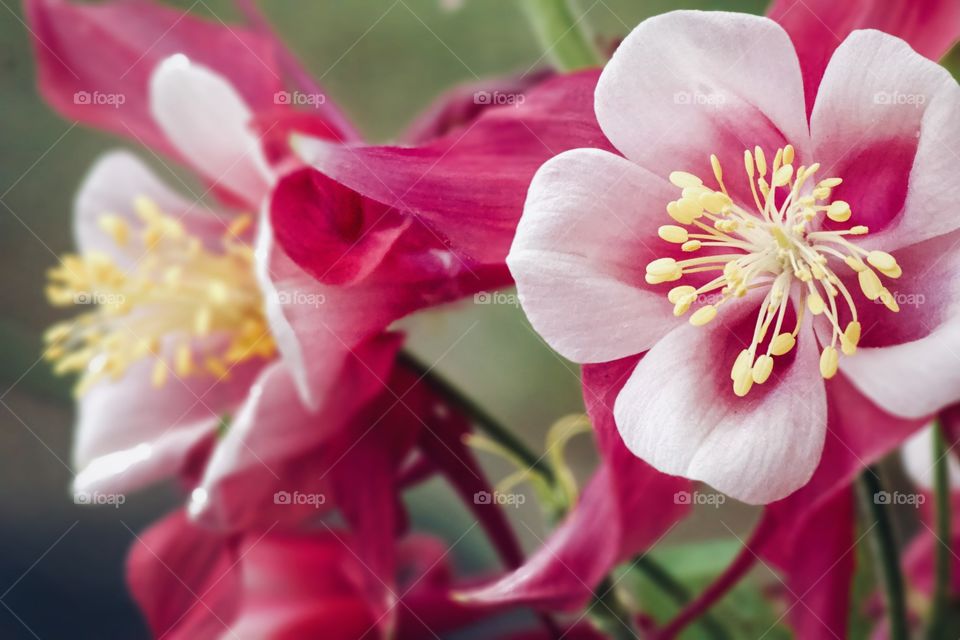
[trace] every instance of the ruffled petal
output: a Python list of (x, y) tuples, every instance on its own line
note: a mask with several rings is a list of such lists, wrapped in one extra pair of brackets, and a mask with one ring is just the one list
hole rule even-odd
[(785, 497), (805, 484), (816, 469), (823, 446), (826, 423), (826, 396), (818, 365), (818, 354), (812, 329), (807, 323), (798, 337), (796, 358), (784, 368), (775, 369), (774, 377), (763, 388), (758, 385), (744, 398), (734, 397), (728, 367), (717, 363), (732, 363), (744, 344), (722, 321), (706, 327), (680, 326), (657, 343), (642, 359), (617, 398), (614, 410), (617, 426), (629, 450), (662, 472), (703, 481), (741, 501), (753, 504), (764, 504)]
[(193, 62), (184, 55), (178, 54), (167, 59), (157, 67), (150, 79), (150, 110), (168, 139), (186, 160), (215, 186), (229, 191), (254, 210), (258, 210), (269, 189), (270, 172), (259, 141), (253, 130), (253, 113), (242, 97), (226, 78), (211, 70)]
[[(774, 22), (765, 18), (740, 13), (677, 11), (650, 18), (639, 25), (623, 41), (603, 71), (596, 91), (596, 113), (603, 131), (620, 152), (628, 158), (664, 177), (674, 170), (684, 170), (705, 177), (712, 174), (709, 157), (714, 152), (728, 171), (743, 167), (743, 151), (758, 145), (770, 154), (787, 143), (793, 144), (801, 161), (805, 161), (810, 148), (799, 63), (788, 35)], [(747, 190), (737, 190), (749, 204), (749, 184), (743, 180)]]
[(603, 362), (643, 352), (677, 323), (672, 306), (662, 291), (652, 292), (644, 281), (645, 265), (664, 254), (657, 232), (664, 204), (671, 200), (672, 185), (627, 160), (601, 150), (576, 149), (552, 158), (538, 171), (531, 184), (523, 214), (507, 262), (516, 281), (523, 308), (533, 327), (557, 352), (576, 362)]
[(904, 39), (915, 51), (933, 60), (938, 60), (947, 53), (960, 36), (960, 5), (950, 0), (849, 0), (843, 3), (830, 0), (775, 0), (767, 10), (767, 15), (778, 22), (789, 34), (796, 48), (802, 69), (808, 114), (812, 110), (822, 76), (834, 51), (849, 34), (858, 29), (876, 29)]
[(570, 148), (587, 147), (611, 148), (597, 126), (593, 111), (592, 97), (597, 75), (592, 71), (554, 78), (528, 92), (523, 103), (486, 109), (469, 127), (451, 133), (424, 146), (410, 148), (373, 146), (359, 147), (340, 145), (312, 138), (299, 138), (296, 145), (305, 161), (323, 173), (367, 197), (419, 219), (464, 262), (501, 263), (510, 246), (529, 182), (537, 168), (551, 157)]
[(814, 158), (832, 175), (845, 181), (833, 191), (832, 198), (847, 201), (853, 212), (853, 223), (868, 225), (870, 233), (859, 246), (892, 251), (960, 228), (960, 220), (950, 212), (960, 196), (960, 185), (956, 179), (956, 158), (952, 150), (960, 145), (960, 122), (954, 117), (960, 107), (960, 88), (947, 70), (911, 50), (904, 41), (877, 31), (856, 31), (838, 47), (825, 72), (811, 118), (811, 132), (814, 142)]

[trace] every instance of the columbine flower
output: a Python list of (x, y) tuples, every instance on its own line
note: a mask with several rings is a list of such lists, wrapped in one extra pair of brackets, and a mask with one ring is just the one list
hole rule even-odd
[(647, 351), (615, 401), (616, 423), (628, 448), (661, 471), (705, 481), (743, 501), (765, 504), (789, 494), (810, 479), (823, 447), (831, 379), (841, 374), (888, 412), (912, 418), (929, 414), (956, 398), (960, 370), (949, 350), (957, 338), (949, 296), (957, 218), (947, 213), (957, 191), (951, 151), (960, 134), (949, 115), (960, 99), (960, 89), (945, 70), (911, 51), (903, 41), (877, 31), (856, 31), (837, 48), (825, 72), (808, 121), (799, 64), (788, 35), (771, 20), (739, 14), (677, 12), (649, 19), (628, 36), (602, 74), (596, 90), (596, 113), (603, 131), (625, 157), (590, 148), (566, 152), (546, 163), (534, 178), (508, 262), (532, 324), (560, 354), (578, 362), (604, 362)]

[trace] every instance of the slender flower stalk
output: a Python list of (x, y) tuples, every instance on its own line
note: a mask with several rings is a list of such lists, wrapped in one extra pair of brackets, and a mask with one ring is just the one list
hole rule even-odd
[(640, 637), (630, 613), (617, 596), (615, 581), (609, 576), (596, 587), (593, 603), (590, 608), (589, 616), (597, 628), (614, 640), (635, 640)]
[[(674, 578), (665, 567), (648, 555), (641, 555), (633, 562), (633, 566), (644, 574), (664, 593), (674, 600), (678, 605), (683, 606), (689, 603), (691, 595), (685, 586)], [(719, 621), (706, 611), (701, 614), (698, 621), (706, 636), (714, 640), (728, 640), (731, 636)]]
[(581, 20), (576, 19), (568, 0), (526, 0), (525, 4), (529, 18), (546, 54), (550, 56), (561, 71), (570, 71), (595, 66), (600, 63), (600, 58), (587, 33)]
[(876, 466), (871, 466), (862, 474), (859, 484), (860, 496), (865, 514), (874, 521), (873, 528), (872, 547), (885, 593), (891, 640), (907, 640), (909, 636), (907, 624), (904, 583), (900, 565), (898, 550), (889, 513), (883, 501), (876, 499), (883, 491)]
[(938, 422), (933, 425), (933, 450), (934, 470), (933, 470), (937, 537), (935, 567), (935, 581), (932, 610), (927, 635), (931, 639), (946, 637), (947, 613), (950, 595), (950, 575), (951, 553), (949, 546), (951, 538), (950, 503), (950, 492), (947, 456), (950, 455), (947, 449), (942, 425)]
[(467, 414), (476, 425), (488, 436), (507, 449), (533, 471), (541, 476), (548, 484), (553, 485), (556, 479), (553, 469), (514, 434), (483, 408), (453, 385), (407, 351), (403, 351), (398, 358), (399, 362), (415, 371), (424, 382), (429, 385)]

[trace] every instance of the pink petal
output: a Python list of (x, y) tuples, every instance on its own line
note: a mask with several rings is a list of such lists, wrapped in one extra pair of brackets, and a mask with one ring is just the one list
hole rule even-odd
[[(724, 167), (742, 176), (743, 151), (758, 144), (770, 153), (787, 143), (794, 145), (801, 160), (809, 153), (809, 138), (803, 103), (803, 90), (799, 65), (789, 37), (776, 23), (761, 17), (737, 13), (677, 11), (650, 18), (639, 25), (623, 41), (604, 70), (596, 89), (596, 113), (603, 131), (624, 156), (664, 177), (674, 170), (685, 170), (705, 178), (711, 175), (709, 154), (716, 153)], [(747, 189), (744, 201), (752, 203)]]
[(960, 223), (949, 211), (960, 195), (955, 177), (957, 160), (950, 149), (960, 145), (960, 125), (954, 116), (960, 106), (960, 88), (947, 70), (912, 51), (904, 41), (876, 31), (857, 31), (838, 47), (825, 72), (810, 121), (815, 150), (814, 157), (833, 175), (845, 180), (834, 192), (832, 197), (850, 202), (856, 224), (867, 224), (871, 232), (862, 246), (890, 251), (960, 228)]
[[(240, 27), (201, 19), (150, 1), (115, 1), (93, 4), (72, 3), (61, 0), (26, 0), (25, 6), (26, 17), (33, 35), (41, 91), (48, 102), (67, 118), (107, 130), (175, 156), (176, 151), (150, 115), (147, 95), (149, 75), (160, 61), (175, 53), (181, 53), (227, 77), (251, 107), (259, 109), (273, 104), (274, 94), (282, 88), (276, 57), (275, 42)], [(123, 96), (123, 104), (94, 103), (94, 92), (104, 96)], [(77, 92), (85, 92), (91, 100), (77, 99)]]
[[(775, 368), (773, 378), (764, 386), (757, 385), (745, 398), (735, 398), (729, 373), (732, 364), (749, 339), (742, 336), (744, 322), (754, 327), (752, 313), (738, 319), (721, 317), (706, 328), (683, 324), (658, 342), (643, 358), (617, 398), (614, 411), (618, 428), (628, 448), (660, 471), (702, 481), (735, 498), (751, 504), (765, 504), (789, 495), (807, 482), (817, 465), (823, 445), (826, 414), (826, 398), (818, 364), (819, 355), (809, 323), (798, 337), (796, 358), (784, 368)], [(746, 308), (756, 308), (747, 298)], [(732, 320), (740, 325), (725, 326)]]
[(221, 241), (232, 215), (206, 209), (204, 205), (192, 202), (172, 190), (157, 177), (149, 167), (136, 156), (126, 151), (113, 151), (101, 156), (90, 170), (79, 188), (74, 205), (74, 231), (78, 253), (100, 252), (108, 255), (124, 267), (131, 267), (143, 259), (143, 247), (132, 243), (126, 247), (120, 247), (99, 225), (99, 219), (106, 214), (121, 216), (134, 230), (142, 226), (142, 221), (134, 214), (134, 200), (142, 195), (150, 198), (167, 214), (181, 221), (191, 234), (197, 235), (212, 249), (221, 250)]
[(577, 148), (549, 160), (535, 175), (507, 262), (516, 281), (524, 311), (537, 332), (559, 353), (576, 362), (603, 362), (646, 351), (677, 322), (664, 291), (654, 289), (644, 282), (645, 264), (666, 254), (656, 232), (665, 217), (661, 213), (675, 191), (672, 185), (627, 160), (601, 150)]
[(303, 520), (306, 516), (331, 505), (306, 502), (299, 505), (277, 502), (274, 496), (279, 491), (327, 495), (332, 478), (324, 470), (336, 467), (338, 460), (352, 443), (334, 440), (363, 406), (382, 392), (398, 343), (395, 337), (384, 337), (352, 352), (339, 371), (337, 393), (324, 396), (316, 412), (310, 411), (300, 403), (291, 375), (282, 361), (269, 365), (215, 447), (191, 506), (192, 515), (205, 523), (228, 528), (238, 528), (264, 522)]
[(187, 461), (191, 452), (213, 435), (222, 416), (235, 410), (241, 403), (262, 366), (260, 362), (251, 361), (234, 367), (226, 380), (207, 375), (183, 377), (171, 376), (162, 388), (155, 388), (151, 382), (154, 360), (143, 360), (132, 365), (119, 381), (106, 380), (94, 386), (80, 399), (73, 458), (78, 471), (73, 488), (77, 493), (131, 491), (177, 473)]
[(253, 130), (253, 113), (242, 97), (225, 77), (201, 65), (193, 63), (184, 55), (178, 54), (163, 61), (150, 77), (150, 110), (166, 136), (183, 157), (213, 184), (231, 192), (253, 209), (257, 209), (268, 193), (270, 173), (258, 139)]
[(845, 2), (835, 2), (831, 0), (775, 0), (767, 10), (767, 15), (778, 22), (790, 35), (796, 47), (802, 70), (808, 113), (812, 110), (822, 76), (834, 51), (848, 35), (857, 29), (875, 29), (889, 33), (903, 39), (921, 54), (933, 60), (938, 60), (948, 51), (960, 36), (960, 5), (949, 0), (852, 0)]
[(467, 262), (500, 263), (508, 250), (530, 179), (542, 162), (565, 150), (580, 147), (610, 148), (595, 122), (591, 101), (597, 73), (591, 71), (557, 78), (529, 91), (523, 104), (487, 109), (466, 130), (456, 131), (425, 146), (413, 148), (383, 147), (353, 147), (302, 138), (297, 145), (303, 158), (320, 171), (364, 196), (413, 215), (426, 224), (437, 238), (448, 241), (450, 250)]

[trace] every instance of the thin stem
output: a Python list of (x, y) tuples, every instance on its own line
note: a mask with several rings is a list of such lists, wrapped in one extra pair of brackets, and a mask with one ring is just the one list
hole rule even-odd
[(465, 413), (485, 434), (510, 451), (533, 471), (539, 474), (551, 487), (556, 481), (553, 469), (505, 426), (498, 421), (479, 405), (421, 361), (407, 351), (402, 351), (398, 357), (398, 361), (415, 371), (423, 381)]
[(637, 640), (640, 636), (630, 613), (617, 596), (613, 579), (609, 575), (597, 587), (594, 593), (594, 599), (589, 612), (589, 616), (596, 627), (608, 637), (614, 640)]
[[(648, 555), (642, 555), (635, 559), (633, 566), (644, 573), (657, 587), (682, 607), (690, 601), (691, 596), (688, 590), (670, 574), (668, 570)], [(727, 640), (731, 637), (724, 627), (708, 612), (704, 612), (698, 620), (708, 637), (718, 640)]]
[(936, 549), (935, 582), (931, 615), (927, 635), (931, 640), (946, 637), (947, 618), (950, 596), (950, 575), (951, 555), (949, 544), (951, 537), (950, 490), (948, 472), (948, 451), (942, 425), (938, 421), (933, 425), (934, 495), (935, 503), (937, 539)]
[(893, 640), (909, 640), (906, 612), (904, 583), (899, 560), (899, 553), (887, 507), (889, 493), (885, 492), (879, 478), (878, 469), (871, 465), (860, 477), (859, 486), (861, 503), (866, 514), (872, 517), (874, 521), (872, 541), (872, 548), (884, 588), (887, 612), (889, 619), (889, 637)]
[(528, 16), (546, 54), (550, 56), (560, 71), (569, 71), (596, 66), (600, 63), (600, 58), (586, 33), (581, 21), (576, 19), (568, 0), (524, 0)]

